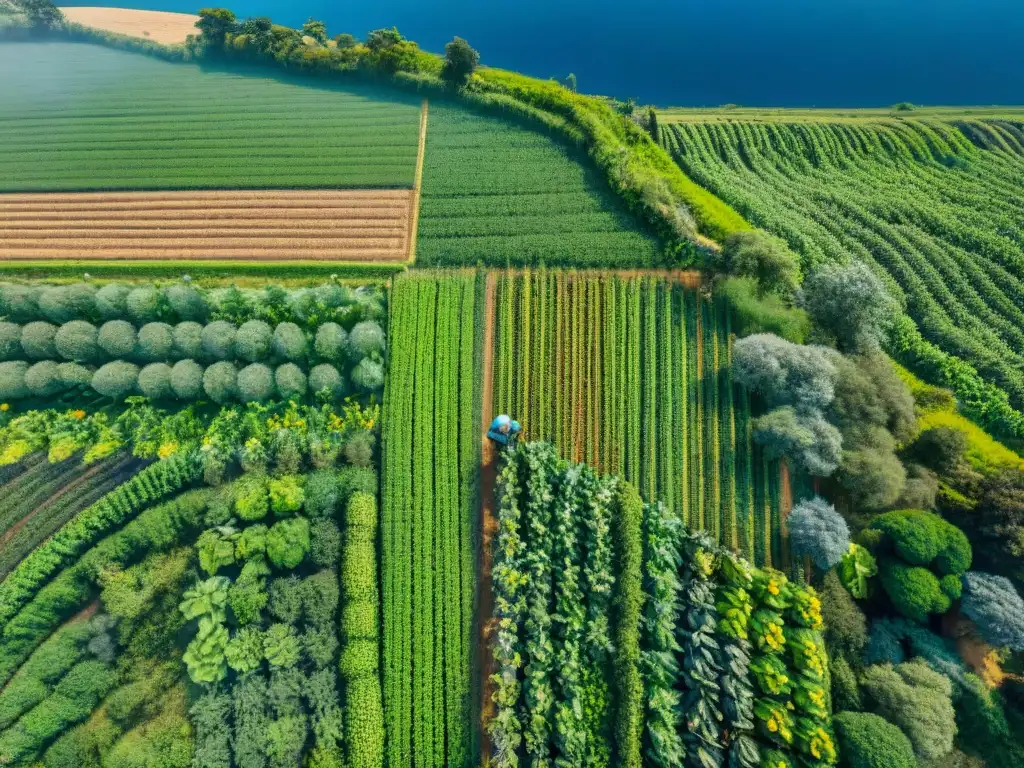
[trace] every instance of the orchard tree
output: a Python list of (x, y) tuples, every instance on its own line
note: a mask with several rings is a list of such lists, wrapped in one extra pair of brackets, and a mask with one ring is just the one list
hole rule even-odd
[(478, 66), (480, 58), (478, 52), (470, 46), (466, 40), (456, 36), (445, 47), (445, 60), (442, 71), (442, 76), (445, 81), (454, 86), (460, 86), (465, 84)]
[(395, 26), (390, 29), (379, 29), (371, 31), (367, 38), (366, 45), (369, 50), (375, 53), (378, 53), (403, 42), (403, 38)]
[(732, 369), (734, 379), (744, 386), (759, 393), (770, 407), (789, 405), (803, 412), (820, 411), (829, 405), (834, 398), (836, 383), (836, 369), (823, 348), (795, 344), (772, 334), (756, 334), (739, 340), (734, 346)]

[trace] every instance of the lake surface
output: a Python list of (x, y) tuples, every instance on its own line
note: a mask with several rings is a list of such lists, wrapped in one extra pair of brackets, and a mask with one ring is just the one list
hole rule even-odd
[[(1024, 0), (628, 0), (562, 0), (367, 0), (362, 3), (340, 3), (321, 0), (239, 0), (230, 6), (240, 17), (266, 15), (283, 24), (298, 26), (310, 16), (326, 21), (330, 35), (349, 31), (362, 39), (369, 29), (392, 25), (428, 50), (441, 51), (454, 34), (465, 38), (480, 51), (484, 63), (547, 78), (575, 72), (581, 90), (662, 105), (717, 105), (833, 107), (883, 106), (902, 101), (935, 105), (1024, 104)], [(196, 0), (123, 0), (126, 6), (164, 11), (196, 12)], [(95, 5), (97, 0), (66, 4)]]

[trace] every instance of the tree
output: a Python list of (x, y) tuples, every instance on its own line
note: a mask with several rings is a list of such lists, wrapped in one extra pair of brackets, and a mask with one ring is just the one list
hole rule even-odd
[(963, 614), (973, 620), (982, 636), (990, 644), (997, 647), (1006, 647), (1016, 651), (1024, 650), (1024, 601), (1009, 580), (1003, 577), (981, 572), (971, 571), (963, 575), (964, 590), (961, 607)]
[(358, 42), (354, 36), (349, 33), (342, 33), (334, 37), (334, 40), (338, 49), (343, 50), (352, 48), (356, 46)]
[(917, 763), (911, 742), (897, 726), (875, 714), (855, 712), (838, 712), (833, 719), (840, 753), (844, 764), (850, 768), (917, 768)]
[(846, 522), (833, 506), (818, 496), (810, 500), (802, 501), (794, 507), (786, 521), (792, 552), (798, 556), (807, 555), (820, 570), (827, 571), (839, 564), (850, 545), (849, 531)]
[(198, 10), (199, 20), (195, 25), (200, 31), (202, 40), (215, 48), (222, 49), (224, 45), (227, 34), (234, 31), (236, 26), (236, 16), (231, 10), (220, 8), (206, 8)]
[(566, 78), (565, 82), (565, 86), (574, 93), (578, 93), (578, 87), (577, 78), (574, 73), (569, 73)]
[(862, 686), (874, 704), (874, 708), (880, 716), (898, 726), (909, 739), (917, 756), (923, 759), (939, 759), (950, 753), (957, 730), (952, 702), (952, 685), (950, 679), (934, 671), (923, 660), (915, 660), (894, 666), (886, 664), (869, 667), (863, 673)]
[(862, 353), (875, 351), (880, 347), (897, 308), (882, 282), (868, 266), (858, 261), (844, 265), (832, 264), (823, 267), (811, 274), (804, 282), (803, 293), (805, 307), (819, 330), (828, 337), (835, 340), (840, 350), (845, 352)]
[(327, 39), (327, 30), (324, 22), (309, 17), (303, 25), (301, 30), (303, 35), (311, 37), (322, 45), (326, 43)]
[(367, 38), (366, 45), (368, 49), (374, 53), (378, 53), (401, 43), (404, 39), (397, 29), (397, 26), (390, 29), (379, 29), (371, 31)]
[(41, 31), (59, 26), (64, 20), (64, 14), (49, 0), (20, 0), (16, 4), (25, 15), (31, 29), (35, 31)]
[(799, 287), (801, 276), (798, 257), (783, 240), (762, 230), (735, 232), (727, 238), (719, 255), (718, 266), (725, 274), (756, 279), (760, 297), (771, 292), (785, 299), (791, 299)]
[(294, 568), (301, 563), (309, 551), (310, 545), (308, 519), (297, 517), (278, 522), (268, 531), (266, 544), (267, 554), (272, 563), (279, 568), (289, 569)]
[(820, 593), (822, 619), (825, 627), (824, 632), (827, 645), (832, 654), (837, 654), (843, 658), (853, 667), (859, 667), (864, 649), (868, 642), (867, 620), (864, 614), (853, 599), (848, 591), (844, 588), (835, 572), (830, 572), (825, 575)]
[(831, 475), (839, 465), (842, 451), (842, 439), (840, 433), (817, 413), (805, 414), (787, 406), (778, 408), (753, 421), (754, 440), (765, 448), (767, 455), (772, 458), (788, 458), (797, 466), (813, 475), (824, 477)]
[(790, 405), (804, 412), (824, 409), (833, 401), (836, 385), (836, 368), (823, 348), (792, 343), (772, 334), (755, 334), (736, 341), (733, 352), (732, 373), (735, 380), (762, 395), (769, 407)]
[(479, 53), (469, 45), (467, 41), (457, 36), (445, 46), (445, 59), (441, 74), (443, 79), (450, 84), (457, 87), (465, 84), (476, 69), (480, 61)]
[(272, 38), (271, 35), (273, 25), (272, 20), (268, 17), (253, 17), (245, 20), (241, 26), (241, 34), (247, 35), (252, 45), (257, 51), (266, 52), (270, 46)]

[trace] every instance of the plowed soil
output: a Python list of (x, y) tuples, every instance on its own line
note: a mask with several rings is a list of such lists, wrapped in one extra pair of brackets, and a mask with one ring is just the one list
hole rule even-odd
[(277, 261), (308, 259), (347, 261), (399, 262), (408, 259), (412, 190), (284, 190), (276, 191), (235, 191), (0, 194), (0, 259), (190, 259), (205, 260), (246, 259)]
[(125, 35), (152, 40), (164, 44), (183, 44), (189, 34), (200, 34), (194, 24), (200, 17), (190, 14), (103, 7), (61, 7), (60, 9), (68, 21), (94, 28)]

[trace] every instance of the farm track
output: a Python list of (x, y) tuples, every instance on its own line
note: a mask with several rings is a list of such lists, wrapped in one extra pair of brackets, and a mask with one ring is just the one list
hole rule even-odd
[(303, 259), (388, 262), (402, 262), (408, 258), (414, 197), (412, 190), (270, 190), (259, 191), (15, 194), (0, 195), (0, 258), (15, 260), (40, 259), (168, 259), (285, 261)]

